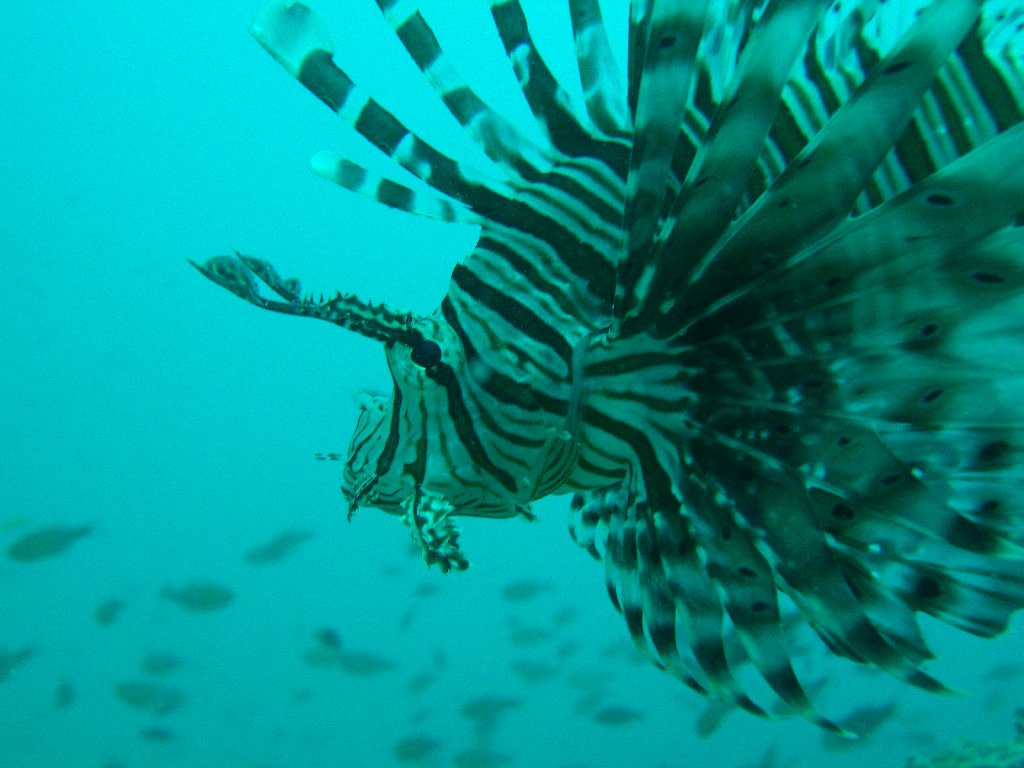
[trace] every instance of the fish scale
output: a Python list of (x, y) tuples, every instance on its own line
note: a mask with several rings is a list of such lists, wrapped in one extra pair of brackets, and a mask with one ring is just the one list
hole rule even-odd
[[(418, 316), (341, 293), (315, 302), (261, 258), (220, 255), (197, 267), (204, 275), (252, 304), (285, 314), (318, 318), (382, 342), (394, 385), (392, 395), (363, 404), (344, 469), (343, 493), (350, 512), (363, 505), (400, 517), (428, 562), (450, 571), (467, 567), (454, 521), (460, 515), (531, 518), (530, 502), (553, 493), (574, 493), (568, 520), (573, 539), (605, 565), (606, 589), (635, 643), (654, 664), (696, 691), (761, 715), (796, 714), (839, 734), (843, 724), (818, 713), (795, 667), (794, 625), (803, 621), (834, 655), (875, 667), (927, 690), (945, 690), (923, 667), (933, 657), (918, 621), (922, 613), (979, 636), (998, 635), (1024, 603), (1024, 515), (1020, 510), (1024, 430), (1024, 33), (1006, 0), (941, 0), (901, 3), (800, 0), (637, 0), (630, 5), (627, 71), (622, 78), (596, 1), (567, 0), (584, 104), (574, 104), (533, 43), (530, 20), (517, 0), (490, 0), (491, 16), (538, 130), (526, 131), (487, 105), (452, 64), (415, 0), (376, 0), (381, 12), (439, 98), (492, 164), (478, 169), (423, 141), (336, 66), (327, 26), (303, 3), (273, 0), (257, 15), (252, 34), (291, 74), (420, 184), (400, 183), (339, 156), (318, 156), (314, 169), (339, 185), (407, 213), (480, 225), (478, 245), (454, 270), (448, 293), (434, 313)], [(751, 692), (746, 663), (768, 684)]]

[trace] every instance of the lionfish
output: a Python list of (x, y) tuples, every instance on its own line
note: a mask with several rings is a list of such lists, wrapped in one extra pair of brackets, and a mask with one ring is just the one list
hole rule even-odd
[[(528, 516), (531, 500), (571, 492), (570, 529), (576, 541), (604, 563), (608, 591), (636, 643), (656, 665), (697, 691), (760, 714), (785, 710), (837, 730), (813, 705), (793, 666), (789, 615), (814, 631), (832, 655), (881, 669), (923, 689), (944, 690), (922, 667), (932, 656), (917, 618), (924, 613), (980, 637), (1000, 634), (1024, 600), (1024, 371), (1024, 10), (1013, 0), (631, 0), (624, 67), (617, 63), (598, 0), (567, 0), (583, 100), (571, 96), (536, 49), (520, 0), (490, 0), (491, 15), (537, 129), (529, 132), (487, 105), (451, 62), (416, 0), (377, 0), (381, 12), (445, 106), (489, 160), (475, 164), (455, 158), (416, 135), (334, 64), (331, 38), (322, 19), (300, 2), (276, 1), (258, 12), (252, 34), (301, 83), (412, 177), (406, 183), (342, 157), (318, 155), (313, 169), (339, 185), (403, 212), (479, 226), (476, 248), (454, 271), (438, 310), (423, 317), (340, 293), (317, 301), (263, 260), (235, 253), (196, 265), (205, 276), (259, 308), (327, 321), (383, 343), (394, 389), (363, 404), (344, 468), (344, 498), (401, 517), (430, 564), (465, 569), (454, 516)], [(739, 663), (757, 671), (759, 695), (736, 674)]]

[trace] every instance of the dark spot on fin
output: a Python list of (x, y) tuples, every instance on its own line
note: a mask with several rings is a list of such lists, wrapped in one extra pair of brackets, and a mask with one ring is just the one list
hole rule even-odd
[(1006, 441), (1000, 440), (995, 440), (985, 445), (979, 450), (978, 457), (979, 462), (986, 464), (990, 464), (996, 462), (1005, 457), (1010, 447)]
[(1002, 541), (991, 529), (958, 515), (944, 534), (944, 538), (953, 545), (965, 550), (982, 554), (991, 554), (997, 552), (1001, 547)]
[(978, 283), (987, 284), (1000, 284), (1005, 282), (1005, 278), (999, 275), (989, 272), (977, 271), (971, 274), (971, 279)]
[(831, 515), (838, 520), (847, 521), (854, 519), (855, 514), (852, 508), (847, 504), (843, 502), (838, 502), (833, 507), (831, 511)]
[(933, 600), (941, 596), (943, 592), (937, 580), (930, 576), (921, 576), (914, 585), (913, 592), (915, 596), (921, 600), (928, 601)]

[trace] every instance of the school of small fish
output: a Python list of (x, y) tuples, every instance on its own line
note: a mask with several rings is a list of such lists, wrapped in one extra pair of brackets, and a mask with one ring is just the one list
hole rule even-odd
[[(575, 661), (589, 645), (576, 608), (566, 602), (553, 581), (519, 577), (496, 589), (494, 596), (507, 607), (503, 630), (507, 643), (508, 690), (452, 692), (446, 681), (448, 662), (441, 648), (419, 659), (394, 659), (352, 640), (343, 626), (311, 626), (294, 654), (309, 669), (322, 675), (329, 686), (333, 674), (353, 679), (403, 676), (410, 700), (421, 703), (405, 735), (390, 745), (390, 756), (396, 765), (492, 768), (517, 764), (506, 739), (530, 707), (532, 696), (556, 696), (570, 702), (573, 714), (594, 728), (620, 730), (636, 734), (651, 717), (643, 702), (619, 698), (607, 664), (644, 664), (641, 654), (629, 642), (614, 642), (588, 648), (595, 663), (579, 665)], [(109, 691), (125, 710), (141, 718), (135, 729), (139, 742), (164, 750), (189, 738), (176, 719), (202, 694), (188, 685), (188, 669), (202, 662), (181, 649), (143, 648)], [(1019, 768), (1024, 752), (1020, 740), (944, 747), (934, 733), (902, 719), (897, 700), (886, 700), (859, 707), (838, 721), (860, 739), (852, 740), (821, 733), (819, 747), (826, 752), (858, 750), (875, 738), (900, 739), (909, 751), (922, 753), (908, 764), (915, 768)], [(99, 631), (115, 633), (147, 604), (162, 615), (207, 622), (206, 616), (229, 612), (238, 600), (235, 589), (215, 580), (171, 580), (144, 601), (111, 594), (93, 607), (91, 615)], [(7, 560), (21, 569), (69, 555), (76, 544), (95, 532), (90, 525), (47, 525), (16, 535), (6, 546)], [(288, 529), (239, 553), (245, 567), (266, 568), (291, 557), (315, 536), (311, 529)], [(692, 704), (680, 707), (680, 718), (699, 739), (714, 739), (736, 707), (713, 699), (697, 712)], [(433, 601), (442, 598), (446, 583), (429, 577), (410, 587), (410, 601), (399, 621), (399, 631), (410, 632)], [(0, 647), (0, 684), (29, 668), (42, 646)], [(1010, 661), (997, 664), (983, 674), (994, 691), (1012, 699), (1015, 684), (1024, 674), (1024, 664)], [(82, 706), (82, 695), (74, 680), (65, 675), (52, 683), (54, 711), (72, 711)], [(465, 726), (462, 739), (438, 732), (429, 725), (440, 703)], [(776, 744), (748, 766), (762, 768), (781, 767), (781, 748)], [(316, 689), (299, 688), (291, 696), (292, 705), (301, 706), (318, 696)], [(381, 566), (383, 577), (402, 578), (407, 572), (401, 562)], [(826, 679), (811, 685), (812, 692), (826, 687)], [(1006, 700), (987, 704), (1005, 708)], [(113, 760), (107, 766), (129, 765)]]

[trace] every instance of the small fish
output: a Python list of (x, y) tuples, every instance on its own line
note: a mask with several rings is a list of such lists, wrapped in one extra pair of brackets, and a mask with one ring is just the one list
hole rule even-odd
[(605, 671), (597, 669), (584, 669), (573, 673), (568, 676), (566, 683), (575, 690), (583, 692), (587, 692), (604, 687), (608, 681), (608, 675)]
[(200, 613), (216, 611), (225, 608), (235, 599), (233, 593), (226, 588), (212, 583), (197, 582), (176, 588), (164, 587), (160, 593), (161, 597), (175, 603), (185, 610)]
[(424, 735), (416, 735), (404, 738), (393, 747), (393, 755), (397, 761), (405, 763), (413, 763), (424, 762), (437, 754), (441, 747), (440, 742)]
[(343, 648), (340, 635), (332, 628), (322, 628), (315, 633), (318, 646), (304, 653), (304, 661), (312, 666), (329, 667), (335, 666), (352, 675), (366, 677), (377, 675), (395, 669), (397, 664), (377, 654), (349, 651)]
[(335, 629), (328, 627), (317, 630), (316, 634), (316, 638), (320, 644), (327, 648), (337, 650), (341, 650), (342, 646), (342, 642), (339, 634)]
[(140, 665), (142, 671), (148, 674), (156, 676), (161, 676), (169, 674), (181, 668), (184, 664), (185, 660), (179, 656), (169, 653), (150, 653), (145, 656)]
[(558, 675), (558, 668), (553, 665), (541, 661), (527, 660), (513, 660), (510, 664), (510, 668), (515, 674), (526, 682), (535, 683), (553, 679)]
[(551, 585), (547, 583), (539, 581), (525, 579), (511, 582), (502, 589), (501, 595), (504, 600), (515, 603), (521, 603), (530, 601), (545, 593), (551, 589)]
[(602, 690), (597, 690), (585, 694), (576, 700), (574, 707), (574, 711), (578, 714), (588, 716), (593, 714), (607, 696), (607, 692)]
[(10, 652), (0, 651), (0, 682), (6, 681), (14, 671), (34, 655), (34, 649), (27, 647), (18, 651)]
[(264, 544), (255, 547), (247, 551), (244, 558), (249, 565), (260, 565), (279, 561), (289, 556), (303, 543), (313, 536), (313, 532), (306, 529), (291, 529), (283, 532)]
[(431, 672), (424, 672), (416, 675), (409, 680), (406, 686), (407, 690), (411, 693), (418, 694), (423, 692), (435, 682), (436, 676)]
[(303, 660), (309, 665), (315, 667), (329, 667), (340, 666), (340, 652), (336, 650), (322, 646), (304, 651)]
[(522, 702), (518, 699), (497, 695), (484, 695), (472, 699), (464, 703), (459, 710), (460, 716), (473, 723), (473, 728), (478, 737), (482, 739), (495, 732), (506, 713), (520, 706)]
[(314, 666), (329, 666), (338, 664), (342, 645), (341, 638), (337, 631), (329, 627), (317, 629), (314, 636), (317, 646), (305, 653), (304, 657), (308, 663)]
[(930, 747), (936, 744), (937, 740), (936, 734), (928, 730), (901, 730), (898, 735), (901, 741), (915, 747)]
[(184, 704), (185, 698), (183, 693), (178, 689), (150, 682), (128, 682), (115, 685), (115, 691), (119, 699), (128, 706), (160, 716), (167, 715), (179, 709)]
[(1020, 676), (1024, 671), (1024, 665), (1016, 662), (1007, 662), (998, 664), (987, 670), (983, 677), (984, 681), (995, 683), (1006, 683)]
[(144, 741), (155, 743), (166, 743), (177, 739), (177, 735), (172, 731), (166, 728), (157, 726), (146, 727), (140, 730), (140, 735)]
[(566, 660), (573, 656), (579, 648), (579, 646), (576, 642), (569, 640), (559, 645), (554, 651), (557, 658), (561, 660)]
[(388, 659), (371, 653), (349, 652), (341, 652), (339, 661), (341, 668), (349, 674), (362, 677), (373, 676), (395, 669), (397, 665)]
[(548, 630), (542, 627), (520, 625), (510, 629), (508, 639), (511, 644), (520, 647), (532, 647), (548, 641), (553, 638), (553, 634)]
[(74, 702), (76, 697), (76, 692), (72, 684), (66, 680), (62, 680), (55, 691), (54, 705), (55, 709), (62, 710), (70, 708)]
[(417, 598), (426, 598), (435, 596), (441, 592), (441, 587), (435, 583), (427, 582), (423, 582), (419, 584), (414, 592), (414, 596)]
[(301, 689), (292, 693), (290, 700), (292, 704), (303, 704), (313, 700), (315, 696), (313, 691), (308, 689)]
[(461, 752), (454, 756), (453, 761), (454, 768), (498, 768), (514, 763), (512, 756), (494, 752), (485, 746), (477, 746)]
[(62, 554), (74, 543), (90, 533), (90, 526), (76, 526), (72, 527), (57, 525), (37, 529), (25, 534), (17, 539), (8, 547), (7, 552), (9, 559), (18, 562), (32, 562), (56, 556)]
[(620, 705), (610, 705), (601, 708), (594, 712), (592, 716), (592, 720), (599, 724), (613, 727), (617, 727), (632, 724), (643, 720), (645, 717), (644, 713), (632, 708)]
[(508, 711), (521, 705), (521, 700), (498, 695), (484, 695), (472, 699), (464, 703), (458, 712), (462, 717), (468, 720), (476, 722), (484, 722), (497, 720)]
[(94, 617), (96, 621), (100, 626), (107, 627), (111, 626), (114, 622), (119, 614), (125, 606), (123, 602), (117, 599), (111, 598), (100, 603), (96, 608), (94, 612)]
[(381, 576), (386, 578), (393, 579), (403, 576), (407, 570), (402, 565), (391, 563), (382, 566), (379, 571)]
[(402, 631), (406, 631), (411, 627), (416, 615), (416, 608), (414, 605), (407, 608), (399, 622), (399, 627)]
[(564, 627), (572, 623), (578, 617), (579, 613), (578, 609), (569, 606), (565, 606), (556, 611), (552, 617), (552, 624), (556, 627)]
[(343, 459), (342, 454), (334, 452), (319, 452), (314, 454), (314, 458), (319, 461), (339, 461)]
[(1009, 698), (1016, 693), (1016, 686), (1005, 686), (995, 685), (993, 688), (983, 700), (980, 707), (980, 711), (990, 713), (994, 713), (1005, 708), (1009, 705)]

